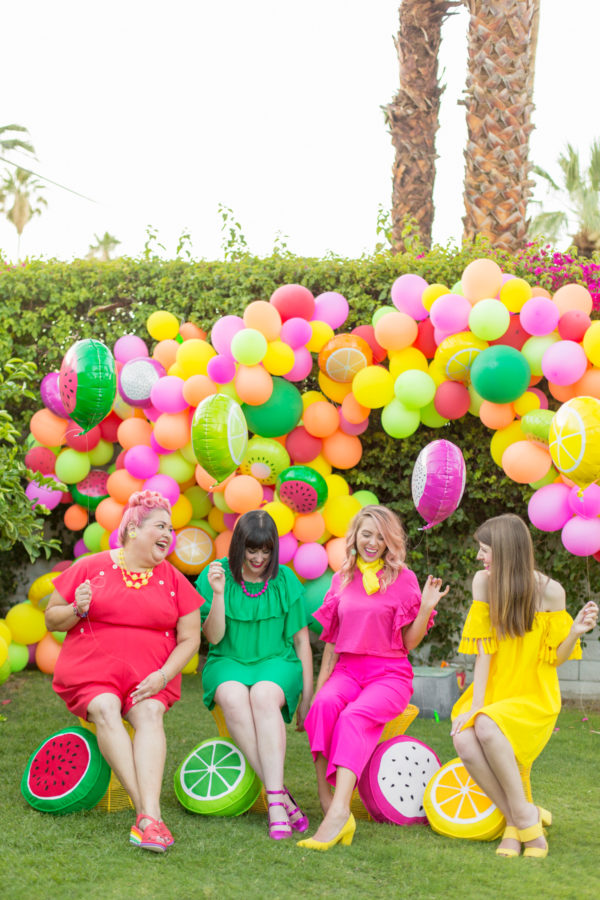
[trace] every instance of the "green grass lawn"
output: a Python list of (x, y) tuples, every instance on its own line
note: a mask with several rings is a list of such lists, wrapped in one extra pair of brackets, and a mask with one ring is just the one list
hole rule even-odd
[[(351, 848), (337, 846), (325, 854), (300, 850), (293, 841), (269, 842), (264, 816), (250, 814), (234, 819), (200, 817), (186, 812), (177, 802), (173, 788), (173, 771), (197, 742), (217, 734), (213, 719), (201, 703), (201, 679), (193, 676), (184, 677), (183, 698), (166, 717), (168, 754), (163, 793), (163, 814), (176, 838), (176, 845), (163, 855), (140, 851), (127, 844), (132, 812), (105, 813), (99, 810), (62, 816), (38, 813), (24, 803), (19, 784), (27, 759), (44, 738), (74, 721), (51, 689), (50, 678), (35, 671), (12, 676), (0, 689), (0, 699), (12, 701), (0, 707), (0, 758), (2, 769), (0, 784), (0, 896), (9, 900), (80, 898), (231, 898), (286, 900), (297, 898), (414, 898), (418, 900), (441, 900), (447, 898), (535, 898), (553, 900), (600, 897), (600, 791), (598, 787), (598, 765), (600, 758), (600, 711), (584, 707), (563, 710), (556, 731), (532, 772), (533, 797), (553, 812), (555, 821), (549, 832), (550, 854), (546, 860), (500, 859), (494, 855), (494, 844), (442, 838), (423, 826), (402, 828), (360, 821)], [(306, 736), (290, 730), (286, 781), (315, 826), (320, 816)], [(449, 723), (417, 718), (408, 732), (433, 747), (443, 763), (455, 756), (449, 734)]]

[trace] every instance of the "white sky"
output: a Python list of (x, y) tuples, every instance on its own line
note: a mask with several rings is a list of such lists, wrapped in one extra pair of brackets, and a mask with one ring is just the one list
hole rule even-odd
[[(31, 168), (96, 200), (92, 203), (51, 187), (46, 190), (48, 208), (25, 227), (20, 253), (65, 259), (85, 255), (96, 234), (108, 231), (122, 241), (119, 252), (134, 256), (142, 253), (148, 224), (156, 230), (168, 256), (174, 256), (179, 234), (190, 231), (195, 257), (221, 257), (219, 202), (232, 208), (253, 253), (270, 254), (277, 231), (283, 232), (292, 253), (320, 256), (329, 250), (350, 257), (374, 249), (378, 206), (390, 207), (393, 151), (381, 110), (398, 88), (398, 65), (393, 40), (398, 24), (398, 0), (106, 0), (101, 4), (77, 0), (21, 0), (2, 4), (2, 27), (0, 124), (19, 123), (28, 127), (39, 159)], [(585, 154), (600, 130), (596, 99), (600, 3), (594, 0), (543, 0), (535, 78), (536, 128), (531, 140), (531, 159), (557, 174), (555, 160), (568, 140)], [(439, 156), (435, 195), (434, 240), (443, 243), (461, 238), (463, 154), (465, 140), (464, 107), (458, 105), (465, 79), (467, 13), (462, 9), (445, 24), (440, 70), (446, 83), (437, 142)], [(16, 255), (16, 230), (3, 217), (0, 223), (0, 250), (8, 259)]]

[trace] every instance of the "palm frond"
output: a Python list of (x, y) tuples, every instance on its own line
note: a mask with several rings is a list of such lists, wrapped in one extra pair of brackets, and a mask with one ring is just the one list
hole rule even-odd
[(533, 173), (546, 180), (553, 189), (560, 192), (560, 188), (549, 173), (547, 171), (536, 165), (533, 165), (532, 169)]
[(596, 192), (600, 191), (600, 140), (596, 140), (592, 143), (590, 157), (590, 163), (588, 171), (591, 187)]
[(559, 211), (543, 212), (534, 217), (531, 221), (529, 226), (528, 233), (530, 237), (543, 237), (552, 240), (556, 240), (562, 229), (568, 227), (568, 218), (565, 212)]

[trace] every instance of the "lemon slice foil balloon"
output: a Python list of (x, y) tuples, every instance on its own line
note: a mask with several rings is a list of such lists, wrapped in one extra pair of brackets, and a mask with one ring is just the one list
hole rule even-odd
[(105, 418), (111, 410), (116, 394), (116, 367), (114, 358), (110, 350), (102, 342), (92, 339), (84, 339), (73, 344), (64, 356), (59, 373), (59, 387), (61, 400), (66, 411), (71, 419), (81, 426), (84, 434)]
[(584, 487), (600, 479), (600, 402), (596, 397), (578, 396), (564, 403), (555, 414), (550, 425), (548, 439), (550, 454), (557, 469), (578, 486)]
[(207, 397), (198, 405), (192, 421), (191, 432), (194, 453), (201, 466), (214, 478), (217, 483), (221, 482), (236, 470), (244, 458), (248, 443), (248, 433), (247, 424), (241, 408), (232, 398), (223, 394), (215, 394)]

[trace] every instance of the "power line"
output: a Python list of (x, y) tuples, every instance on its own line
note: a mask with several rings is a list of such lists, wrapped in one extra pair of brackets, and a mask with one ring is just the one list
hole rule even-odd
[(48, 183), (58, 187), (92, 203), (97, 203), (97, 201), (91, 198), (65, 186), (27, 168), (20, 164), (0, 156), (0, 161), (4, 162), (10, 165), (20, 169)]

